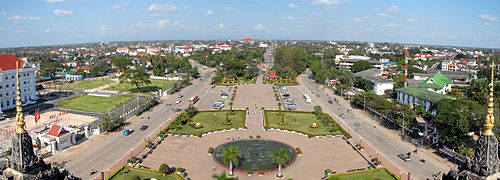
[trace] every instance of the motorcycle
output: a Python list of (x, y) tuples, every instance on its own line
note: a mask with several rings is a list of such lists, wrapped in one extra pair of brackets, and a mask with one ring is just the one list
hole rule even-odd
[(425, 163), (426, 161), (424, 157), (423, 159), (422, 157), (421, 162)]
[(90, 175), (96, 174), (97, 172), (98, 171), (94, 171), (93, 168), (90, 173)]

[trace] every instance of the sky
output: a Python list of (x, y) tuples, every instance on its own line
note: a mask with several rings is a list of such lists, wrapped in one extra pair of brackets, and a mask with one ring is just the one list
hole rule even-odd
[(360, 0), (28, 0), (1, 0), (0, 5), (0, 48), (11, 47), (69, 44), (108, 41), (171, 40), (200, 40), (241, 39), (245, 38), (264, 39), (287, 40), (362, 41), (406, 43), (411, 44), (446, 45), (473, 47), (500, 48), (500, 1), (496, 0)]

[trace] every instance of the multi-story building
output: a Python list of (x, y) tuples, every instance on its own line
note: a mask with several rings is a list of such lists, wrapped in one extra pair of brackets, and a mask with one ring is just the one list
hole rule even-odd
[(16, 62), (18, 63), (19, 73), (19, 78), (21, 94), (21, 100), (23, 105), (31, 104), (35, 103), (38, 98), (36, 95), (36, 83), (35, 79), (37, 68), (30, 65), (27, 60), (22, 60), (13, 55), (0, 55), (0, 103), (1, 105), (0, 114), (4, 112), (1, 111), (17, 107), (16, 106), (16, 97), (17, 99), (16, 90)]

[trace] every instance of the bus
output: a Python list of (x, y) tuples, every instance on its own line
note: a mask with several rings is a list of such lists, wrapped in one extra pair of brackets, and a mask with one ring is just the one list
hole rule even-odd
[(303, 94), (303, 97), (306, 103), (311, 103), (311, 99), (307, 94)]
[(199, 99), (198, 95), (192, 95), (194, 96), (190, 97), (189, 102), (189, 104), (195, 104)]

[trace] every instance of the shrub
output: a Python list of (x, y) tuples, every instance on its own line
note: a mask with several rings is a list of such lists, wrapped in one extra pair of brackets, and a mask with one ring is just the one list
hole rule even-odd
[(168, 174), (170, 170), (170, 167), (169, 166), (165, 164), (161, 164), (159, 168), (159, 171), (164, 174)]
[(332, 172), (332, 169), (325, 169), (325, 172), (330, 173)]
[(259, 135), (256, 136), (257, 139), (261, 139), (261, 136)]
[(302, 152), (303, 151), (299, 150), (298, 149), (297, 154), (302, 154)]
[(186, 170), (183, 168), (179, 167), (175, 169), (177, 170), (176, 171), (180, 173), (184, 172)]
[(208, 153), (212, 154), (214, 151), (214, 147), (209, 147)]
[(258, 173), (262, 175), (263, 173), (264, 175), (264, 170), (259, 170), (259, 172)]
[(141, 179), (137, 176), (132, 174), (125, 174), (124, 178), (122, 179), (127, 180), (139, 180)]
[(250, 139), (253, 139), (253, 136), (249, 136)]
[(129, 160), (128, 158), (127, 163), (134, 163), (134, 160), (130, 159)]
[(356, 143), (356, 147), (358, 147), (358, 148), (362, 145), (358, 143), (357, 145)]
[(300, 148), (298, 147), (294, 150), (299, 151), (300, 151)]
[(253, 174), (253, 171), (249, 170), (247, 170), (247, 174)]
[(137, 160), (137, 157), (133, 156), (135, 157), (132, 157), (132, 160), (135, 161)]

